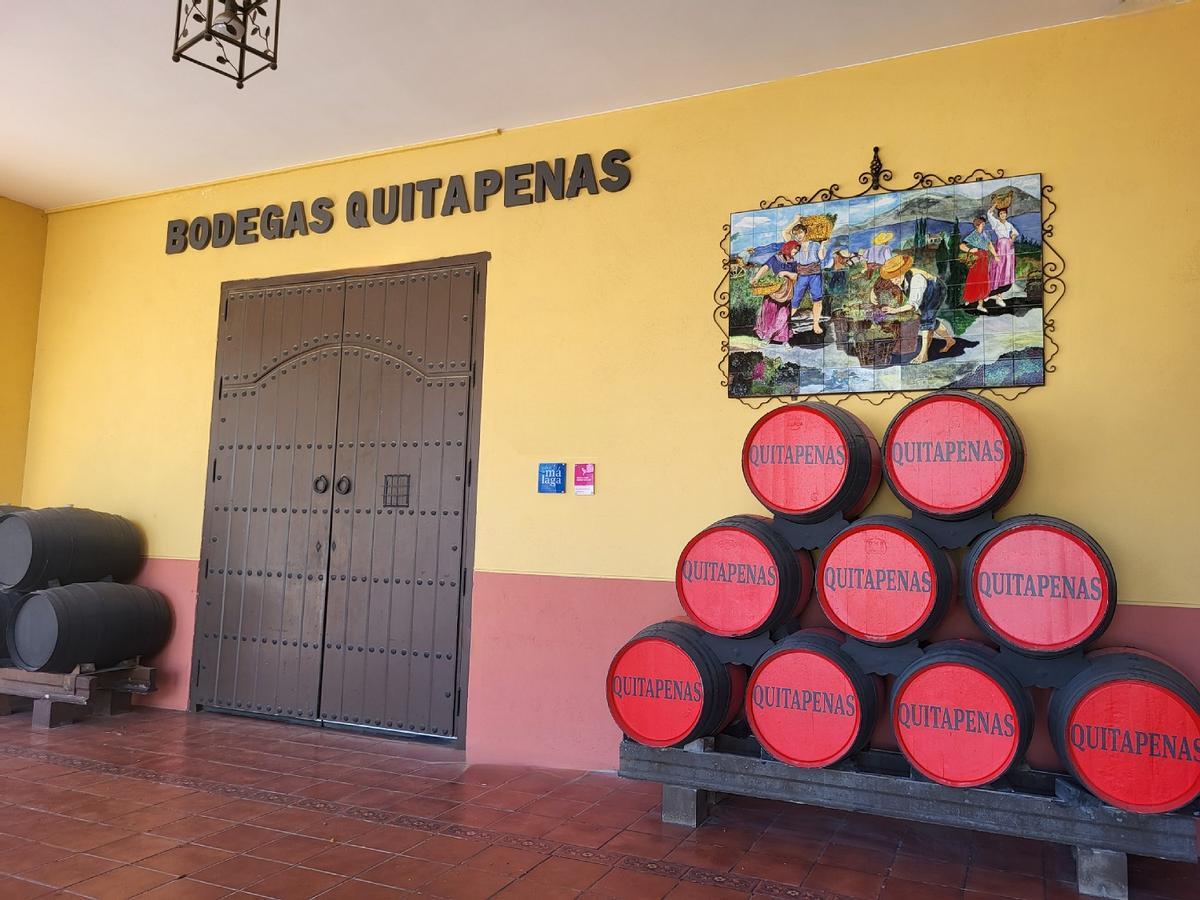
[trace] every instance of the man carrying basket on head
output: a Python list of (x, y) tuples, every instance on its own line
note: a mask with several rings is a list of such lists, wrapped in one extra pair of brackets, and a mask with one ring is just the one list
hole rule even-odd
[(943, 353), (949, 351), (956, 343), (948, 323), (937, 316), (946, 298), (946, 286), (943, 280), (927, 272), (913, 267), (913, 258), (909, 255), (896, 255), (891, 257), (881, 266), (874, 291), (889, 294), (893, 301), (893, 305), (885, 305), (883, 311), (889, 314), (896, 314), (910, 310), (919, 312), (919, 331), (921, 346), (919, 354), (910, 361), (916, 364), (928, 362), (932, 339), (936, 336), (944, 341)]
[(806, 295), (812, 299), (812, 333), (819, 335), (824, 333), (820, 323), (823, 307), (823, 267), (829, 243), (828, 233), (822, 235), (820, 240), (814, 239), (816, 235), (810, 236), (810, 229), (815, 231), (814, 224), (815, 216), (797, 216), (783, 232), (784, 241), (795, 242), (799, 247), (794, 258), (797, 276), (792, 297), (792, 310), (793, 316)]

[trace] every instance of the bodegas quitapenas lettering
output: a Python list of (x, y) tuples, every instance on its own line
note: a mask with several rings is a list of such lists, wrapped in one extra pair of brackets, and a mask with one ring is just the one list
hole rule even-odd
[[(345, 220), (353, 229), (413, 221), (418, 215), (424, 219), (486, 211), (492, 197), (499, 197), (505, 207), (517, 207), (553, 200), (569, 200), (584, 194), (617, 193), (631, 183), (630, 152), (613, 148), (602, 155), (597, 165), (590, 153), (579, 153), (569, 165), (565, 157), (480, 170), (468, 177), (458, 173), (445, 178), (435, 177), (350, 192), (343, 206)], [(328, 233), (335, 225), (335, 200), (324, 195), (307, 203), (299, 199), (286, 204), (272, 204), (186, 219), (171, 219), (166, 226), (166, 254), (171, 255), (193, 250), (251, 244), (263, 240), (288, 239)]]

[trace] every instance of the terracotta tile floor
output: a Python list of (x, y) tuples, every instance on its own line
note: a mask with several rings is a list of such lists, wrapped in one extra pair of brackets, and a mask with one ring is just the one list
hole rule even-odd
[[(445, 898), (525, 897), (690, 898), (871, 898), (905, 900), (1074, 897), (1070, 851), (1060, 846), (756, 800), (728, 799), (700, 829), (664, 825), (658, 820), (658, 787), (601, 773), (463, 764), (461, 753), (444, 747), (214, 715), (138, 711), (40, 733), (30, 731), (28, 713), (0, 719), (0, 900), (67, 894), (98, 898), (215, 898), (237, 894), (279, 898), (383, 898), (410, 892)], [(1200, 867), (1135, 858), (1130, 861), (1133, 897), (1200, 899)]]

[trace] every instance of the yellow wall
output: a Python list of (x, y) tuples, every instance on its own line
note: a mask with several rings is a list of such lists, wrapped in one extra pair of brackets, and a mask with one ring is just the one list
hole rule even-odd
[[(1199, 606), (1200, 560), (1192, 521), (1199, 498), (1192, 455), (1200, 435), (1195, 414), (1200, 256), (1195, 159), (1200, 136), (1200, 101), (1193, 61), (1200, 35), (1200, 4), (1031, 33), (739, 90), (463, 141), (51, 215), (24, 500), (34, 504), (73, 502), (124, 512), (146, 526), (153, 555), (195, 558), (198, 551), (219, 285), (223, 280), (407, 261), (481, 250), (493, 252), (487, 300), (477, 566), (486, 570), (667, 579), (688, 535), (722, 515), (756, 508), (738, 473), (738, 447), (757, 413), (724, 397), (716, 375), (719, 336), (709, 315), (723, 256), (717, 244), (729, 213), (780, 193), (809, 193), (833, 181), (852, 186), (878, 143), (901, 185), (914, 170), (964, 174), (977, 166), (1044, 174), (1058, 201), (1056, 243), (1067, 262), (1067, 295), (1056, 317), (1062, 350), (1048, 384), (1011, 404), (1029, 446), (1026, 479), (1009, 510), (1067, 516), (1095, 534), (1114, 558), (1125, 600)], [(633, 153), (634, 182), (621, 193), (356, 231), (341, 221), (340, 205), (353, 189), (621, 146)], [(338, 200), (340, 221), (330, 234), (167, 257), (162, 250), (165, 220), (323, 194)], [(591, 460), (599, 465), (595, 498), (535, 495), (535, 465), (539, 460)], [(880, 434), (901, 400), (878, 406), (850, 403)], [(898, 509), (888, 497), (875, 508)]]
[(20, 502), (25, 464), (31, 389), (48, 220), (42, 211), (0, 196), (0, 504)]

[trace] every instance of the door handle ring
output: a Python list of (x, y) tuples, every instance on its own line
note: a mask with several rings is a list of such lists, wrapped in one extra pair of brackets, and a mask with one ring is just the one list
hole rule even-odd
[(325, 475), (320, 475), (313, 481), (313, 488), (316, 494), (323, 494), (329, 489), (329, 480)]
[(348, 476), (342, 475), (335, 484), (335, 489), (338, 494), (345, 495), (351, 491), (352, 487), (352, 481)]

